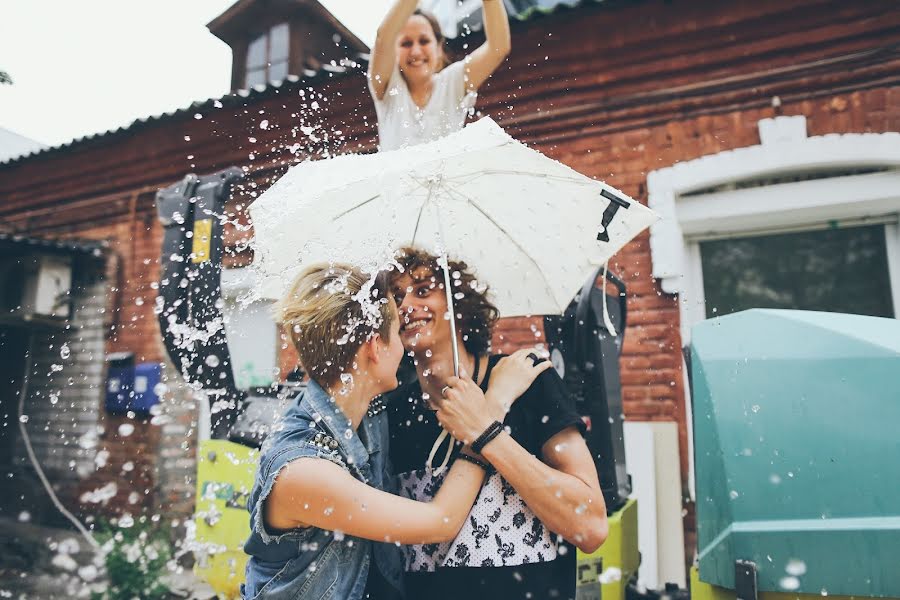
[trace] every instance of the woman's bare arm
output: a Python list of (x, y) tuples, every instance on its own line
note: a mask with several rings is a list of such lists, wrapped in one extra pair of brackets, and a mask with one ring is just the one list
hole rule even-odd
[(451, 541), (463, 525), (483, 482), (484, 472), (480, 467), (465, 461), (455, 461), (439, 491), (430, 503), (419, 502), (385, 492), (354, 479), (348, 472), (328, 460), (312, 458), (300, 458), (287, 465), (279, 474), (265, 507), (266, 524), (276, 529), (292, 529), (305, 526), (313, 526), (371, 540), (416, 544)]
[(417, 7), (418, 0), (396, 0), (377, 30), (375, 42), (371, 51), (368, 74), (374, 92), (378, 100), (383, 99), (396, 61), (396, 48), (397, 38), (406, 23)]
[(484, 27), (486, 39), (485, 43), (472, 52), (466, 60), (467, 80), (467, 90), (476, 91), (503, 62), (510, 52), (511, 48), (511, 38), (508, 17), (502, 0), (483, 0)]

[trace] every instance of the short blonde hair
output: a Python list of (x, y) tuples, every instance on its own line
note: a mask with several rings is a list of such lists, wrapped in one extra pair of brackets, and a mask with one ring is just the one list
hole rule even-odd
[(340, 380), (341, 375), (351, 369), (357, 352), (361, 346), (377, 333), (386, 341), (390, 340), (391, 325), (397, 317), (391, 307), (387, 292), (388, 286), (385, 274), (367, 276), (349, 264), (313, 264), (298, 275), (287, 293), (274, 307), (276, 318), (292, 341), (298, 353), (302, 366), (316, 382), (325, 387), (336, 385)]

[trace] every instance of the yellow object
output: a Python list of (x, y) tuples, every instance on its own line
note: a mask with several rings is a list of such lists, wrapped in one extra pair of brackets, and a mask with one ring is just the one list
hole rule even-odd
[(579, 550), (577, 554), (576, 579), (576, 600), (624, 600), (626, 585), (637, 572), (639, 565), (637, 503), (636, 499), (629, 499), (623, 507), (608, 517), (609, 533), (605, 543), (596, 551), (588, 555)]
[(212, 234), (212, 219), (201, 219), (195, 221), (193, 233), (192, 254), (192, 263), (201, 263), (210, 260), (210, 250)]
[(200, 443), (198, 466), (195, 524), (197, 548), (195, 552), (196, 561), (194, 569), (197, 576), (209, 583), (221, 598), (240, 598), (240, 585), (244, 580), (245, 568), (248, 558), (242, 548), (250, 533), (247, 503), (254, 481), (259, 452), (242, 445), (222, 440), (208, 440)]
[[(690, 569), (691, 588), (690, 586), (691, 600), (736, 600), (736, 591), (703, 582), (699, 578), (699, 572), (696, 566)], [(757, 600), (823, 600), (826, 596), (822, 594), (805, 594), (785, 592), (775, 592), (759, 591)], [(866, 596), (839, 596), (827, 594), (827, 600), (865, 600)], [(880, 600), (890, 600), (884, 598)]]

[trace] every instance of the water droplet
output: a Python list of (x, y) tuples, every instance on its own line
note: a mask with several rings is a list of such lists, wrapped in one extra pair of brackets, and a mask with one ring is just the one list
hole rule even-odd
[(587, 506), (584, 504), (580, 504), (575, 508), (575, 512), (578, 516), (582, 514), (587, 510)]
[(58, 372), (63, 370), (63, 366), (59, 364), (52, 364), (50, 368), (50, 372), (52, 373), (54, 372)]
[(28, 522), (31, 520), (31, 516), (29, 512), (27, 511), (23, 511), (19, 513), (18, 517), (18, 521), (21, 522)]
[(78, 441), (78, 445), (83, 449), (88, 450), (95, 447), (98, 442), (98, 437), (96, 431), (89, 431), (80, 437)]
[(123, 437), (128, 437), (134, 432), (135, 428), (133, 424), (129, 423), (122, 423), (118, 428), (118, 434)]
[(800, 582), (798, 578), (793, 576), (789, 576), (779, 579), (779, 585), (783, 590), (792, 591), (799, 589), (800, 585)]
[(217, 367), (220, 363), (218, 356), (214, 355), (215, 354), (211, 354), (206, 357), (205, 362), (208, 366), (213, 368)]
[(602, 584), (607, 584), (617, 582), (621, 580), (622, 576), (621, 570), (615, 567), (609, 567), (601, 573), (598, 578), (598, 582)]
[(345, 536), (344, 532), (343, 532), (339, 530), (334, 530), (333, 532), (333, 536), (336, 541), (340, 541), (344, 540)]
[(731, 490), (729, 493), (729, 497), (733, 500), (737, 499), (739, 497), (739, 493), (735, 490)]
[(29, 420), (29, 416), (24, 414), (19, 417), (19, 422), (23, 423), (23, 424), (28, 422)]
[(59, 400), (59, 396), (58, 392), (51, 392), (49, 395), (49, 401), (51, 405), (53, 405), (57, 404)]
[(127, 462), (122, 465), (122, 471), (128, 472), (132, 471), (134, 468), (134, 463), (130, 461)]
[(81, 579), (87, 582), (91, 582), (95, 580), (98, 576), (99, 572), (96, 566), (91, 564), (88, 564), (78, 569), (77, 573)]
[(772, 474), (770, 475), (769, 480), (771, 484), (776, 485), (780, 484), (781, 482), (781, 477), (777, 474)]
[(126, 514), (119, 518), (118, 523), (119, 528), (131, 528), (134, 524), (134, 519), (130, 514)]
[(807, 567), (804, 561), (797, 559), (790, 559), (785, 568), (786, 574), (793, 576), (801, 576), (806, 573)]
[(71, 354), (70, 349), (67, 343), (64, 343), (60, 348), (60, 357), (64, 360), (68, 359), (69, 358)]
[(756, 404), (752, 406), (751, 409), (753, 413), (758, 413), (761, 408), (760, 405)]
[(262, 120), (259, 124), (260, 129), (266, 130), (269, 126), (269, 124), (268, 120)]

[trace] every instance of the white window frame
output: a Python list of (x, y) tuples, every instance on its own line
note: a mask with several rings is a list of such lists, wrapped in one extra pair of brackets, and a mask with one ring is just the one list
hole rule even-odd
[[(690, 327), (707, 318), (699, 242), (711, 239), (820, 229), (834, 224), (884, 224), (888, 267), (895, 317), (900, 318), (900, 146), (900, 133), (824, 135), (807, 138), (805, 116), (790, 116), (758, 121), (761, 144), (706, 156), (648, 173), (648, 205), (663, 217), (651, 227), (650, 240), (653, 276), (660, 280), (663, 291), (679, 295), (681, 344), (690, 344)], [(833, 177), (692, 195), (698, 191), (743, 181), (815, 172), (844, 172), (858, 169), (885, 169), (874, 173)], [(695, 497), (693, 474), (693, 450), (690, 397), (686, 401), (691, 498)]]

